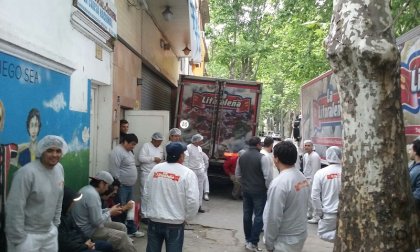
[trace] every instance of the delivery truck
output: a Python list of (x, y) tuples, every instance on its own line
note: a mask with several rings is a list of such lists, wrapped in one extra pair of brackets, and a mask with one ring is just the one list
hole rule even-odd
[(178, 88), (176, 112), (174, 126), (182, 130), (182, 140), (186, 143), (190, 143), (193, 135), (198, 133), (204, 136), (204, 143), (202, 146), (203, 151), (208, 155), (210, 163), (208, 175), (213, 177), (226, 178), (222, 167), (226, 158), (234, 156), (242, 149), (246, 146), (246, 140), (257, 134), (258, 120), (262, 90), (262, 84), (258, 82), (233, 80), (215, 78), (184, 75), (180, 75)]
[[(342, 138), (341, 109), (336, 79), (332, 71), (328, 71), (303, 85), (301, 89), (301, 110), (302, 116), (300, 128), (302, 140), (310, 139), (314, 142), (315, 149), (325, 161), (325, 152), (328, 147), (333, 146), (342, 146)], [(401, 54), (401, 78), (400, 82), (401, 88), (401, 100), (403, 112), (405, 128), (405, 132), (407, 143), (411, 142), (418, 136), (420, 136), (420, 116), (419, 112), (420, 108), (420, 26), (419, 26), (398, 38), (396, 42)]]

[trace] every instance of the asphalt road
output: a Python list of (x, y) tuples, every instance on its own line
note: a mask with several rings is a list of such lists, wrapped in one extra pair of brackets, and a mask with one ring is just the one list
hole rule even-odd
[[(231, 185), (219, 184), (212, 183), (210, 197), (210, 201), (204, 201), (204, 208), (207, 212), (198, 214), (186, 227), (184, 242), (184, 247), (183, 251), (188, 252), (223, 252), (245, 252), (244, 243), (244, 236), (242, 226), (242, 201), (236, 201), (230, 198)], [(312, 224), (308, 224), (308, 229), (309, 235), (304, 247), (304, 252), (331, 252), (333, 247), (331, 243), (325, 242), (319, 239), (316, 234), (316, 225)], [(135, 238), (134, 242), (138, 251), (145, 251), (147, 243), (147, 237)], [(146, 233), (146, 226), (142, 224), (141, 229)], [(258, 245), (266, 251), (262, 241)]]

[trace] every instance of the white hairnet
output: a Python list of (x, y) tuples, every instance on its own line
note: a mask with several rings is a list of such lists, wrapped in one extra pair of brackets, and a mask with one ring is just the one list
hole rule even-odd
[(340, 164), (341, 162), (342, 152), (340, 148), (336, 146), (330, 146), (326, 151), (326, 158), (327, 162), (331, 164), (331, 163), (335, 163)]
[(154, 134), (153, 132), (152, 139), (157, 140), (159, 141), (164, 139), (161, 133), (159, 132), (155, 132)]
[(181, 130), (177, 128), (173, 128), (169, 131), (169, 135), (181, 135)]
[(309, 144), (313, 144), (314, 143), (310, 140), (304, 140), (304, 144), (311, 143)]
[(38, 142), (36, 153), (36, 157), (41, 157), (43, 153), (47, 150), (51, 148), (57, 148), (61, 149), (63, 157), (67, 152), (68, 148), (67, 144), (63, 138), (55, 135), (47, 135)]
[(203, 140), (205, 138), (200, 134), (196, 134), (192, 136), (191, 141), (193, 143), (198, 142)]

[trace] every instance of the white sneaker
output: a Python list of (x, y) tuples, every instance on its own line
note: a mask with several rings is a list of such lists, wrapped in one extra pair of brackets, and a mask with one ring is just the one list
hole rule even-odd
[(253, 245), (250, 241), (245, 247), (247, 250), (252, 251), (262, 251), (262, 249), (255, 245)]
[(203, 198), (204, 198), (205, 201), (209, 201), (209, 197), (208, 193), (205, 193)]
[(308, 223), (313, 224), (317, 224), (319, 222), (320, 218), (321, 217), (315, 216), (313, 218), (307, 221)]
[(136, 232), (128, 235), (131, 237), (140, 238), (145, 236), (145, 234), (144, 233), (140, 231), (136, 231)]

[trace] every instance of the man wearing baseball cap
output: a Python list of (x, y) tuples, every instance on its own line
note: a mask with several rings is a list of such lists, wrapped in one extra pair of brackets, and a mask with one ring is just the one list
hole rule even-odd
[(6, 222), (5, 229), (8, 241), (8, 251), (52, 251), (50, 252), (58, 251), (57, 228), (60, 223), (61, 212), (61, 208), (63, 197), (64, 175), (63, 167), (59, 162), (61, 158), (68, 150), (67, 145), (63, 138), (53, 135), (47, 135), (38, 142), (36, 154), (37, 159), (20, 168), (15, 174), (8, 197), (6, 205)]
[(184, 236), (184, 223), (196, 215), (199, 207), (199, 195), (197, 178), (194, 172), (183, 165), (186, 147), (183, 143), (177, 142), (173, 142), (166, 146), (167, 158), (167, 162), (161, 163), (154, 166), (147, 178), (144, 193), (143, 211), (146, 218), (149, 218), (147, 252), (160, 251), (164, 240), (165, 242), (167, 251), (182, 251)]
[[(140, 184), (141, 200), (143, 203), (144, 197), (143, 198), (144, 191), (145, 181), (153, 167), (158, 164), (163, 160), (163, 150), (161, 146), (163, 139), (162, 133), (156, 132), (152, 136), (151, 142), (145, 143), (142, 147), (139, 153), (138, 159), (140, 163)], [(143, 216), (145, 214), (141, 211)]]
[(124, 224), (117, 222), (112, 222), (109, 217), (119, 215), (122, 213), (122, 209), (119, 204), (115, 205), (108, 209), (102, 209), (100, 195), (106, 192), (114, 180), (110, 173), (106, 171), (101, 171), (91, 178), (90, 184), (79, 190), (83, 195), (82, 199), (76, 202), (72, 210), (72, 215), (75, 221), (86, 237), (90, 237), (94, 240), (105, 240), (111, 243), (114, 249), (119, 252), (137, 252), (127, 234), (127, 230)]

